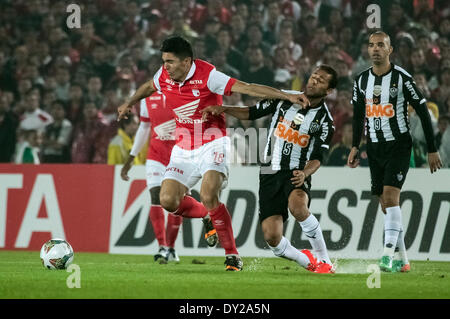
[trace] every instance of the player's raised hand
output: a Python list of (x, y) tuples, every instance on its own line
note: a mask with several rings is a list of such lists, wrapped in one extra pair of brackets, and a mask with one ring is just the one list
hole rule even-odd
[(202, 120), (205, 121), (207, 120), (208, 116), (208, 114), (210, 114), (214, 116), (217, 116), (223, 113), (225, 109), (221, 106), (217, 105), (213, 105), (207, 107), (202, 110), (201, 109), (202, 115)]
[(428, 153), (428, 161), (430, 169), (430, 171), (432, 174), (442, 167), (442, 162), (440, 158), (440, 156), (438, 152), (434, 152), (432, 153)]
[(306, 177), (304, 171), (300, 170), (294, 170), (293, 172), (293, 176), (291, 179), (292, 184), (297, 187), (298, 187), (302, 186)]
[(358, 166), (360, 162), (359, 159), (359, 152), (358, 148), (354, 147), (353, 146), (349, 154), (347, 164), (349, 167), (354, 168)]
[(126, 119), (128, 118), (127, 115), (131, 112), (131, 108), (127, 103), (123, 103), (125, 104), (120, 105), (117, 110), (118, 112), (118, 116), (117, 121), (119, 121), (124, 118)]
[(300, 94), (289, 94), (289, 101), (293, 103), (301, 105), (304, 108), (310, 106), (310, 102), (304, 93)]

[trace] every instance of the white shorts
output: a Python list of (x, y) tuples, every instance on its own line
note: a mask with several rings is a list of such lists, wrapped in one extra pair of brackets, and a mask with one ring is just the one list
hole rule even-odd
[(172, 150), (170, 161), (167, 167), (163, 179), (171, 179), (176, 180), (190, 189), (196, 184), (207, 171), (212, 170), (220, 172), (225, 175), (225, 180), (222, 188), (226, 187), (226, 181), (229, 174), (229, 167), (230, 141), (229, 137), (225, 136), (203, 145), (197, 149), (191, 150), (186, 150), (175, 145)]
[(164, 176), (166, 168), (163, 164), (157, 161), (147, 159), (146, 162), (146, 177), (147, 187), (149, 190), (154, 187), (160, 186)]

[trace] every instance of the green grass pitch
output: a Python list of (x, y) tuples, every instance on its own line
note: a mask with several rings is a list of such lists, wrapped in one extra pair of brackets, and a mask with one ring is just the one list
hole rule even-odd
[[(243, 257), (244, 272), (225, 272), (223, 263), (224, 257), (182, 257), (179, 264), (171, 263), (164, 265), (154, 263), (152, 255), (119, 255), (92, 253), (75, 253), (74, 263), (80, 266), (81, 288), (68, 288), (66, 282), (71, 273), (61, 270), (46, 270), (42, 265), (39, 258), (39, 252), (21, 251), (0, 251), (0, 299), (31, 298), (65, 298), (84, 299), (121, 298), (196, 299), (264, 299), (359, 298), (450, 298), (450, 262), (411, 261), (411, 273), (380, 273), (380, 288), (367, 288), (368, 275), (367, 267), (376, 260), (338, 260), (337, 274), (315, 274), (306, 271), (293, 262), (279, 258), (261, 258)], [(192, 263), (194, 259), (204, 261), (204, 265)]]

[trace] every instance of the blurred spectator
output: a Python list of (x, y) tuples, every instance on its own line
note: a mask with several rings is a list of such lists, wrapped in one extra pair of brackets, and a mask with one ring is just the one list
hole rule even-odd
[(450, 123), (450, 116), (446, 115), (443, 115), (439, 117), (437, 127), (438, 127), (438, 131), (436, 135), (435, 134), (435, 139), (436, 147), (439, 149), (441, 145), (442, 139), (442, 137), (448, 127), (449, 127)]
[[(137, 116), (131, 115), (127, 117), (129, 119), (122, 120), (116, 136), (112, 138), (109, 144), (108, 149), (108, 158), (107, 163), (111, 165), (124, 164), (128, 158), (133, 145), (133, 140), (139, 125)], [(140, 165), (145, 164), (146, 156), (146, 151), (144, 148), (134, 159), (134, 165)]]
[[(327, 162), (327, 166), (345, 166), (347, 163), (348, 153), (349, 155), (352, 145), (352, 135), (353, 133), (352, 128), (352, 124), (350, 121), (343, 124), (341, 128), (342, 134), (341, 132), (341, 137), (338, 143), (333, 146), (330, 151)], [(361, 166), (363, 166), (361, 162)]]
[(286, 26), (281, 28), (279, 34), (278, 41), (276, 45), (272, 47), (272, 55), (274, 55), (275, 50), (279, 49), (280, 48), (284, 48), (288, 50), (289, 54), (289, 58), (293, 63), (297, 62), (300, 57), (302, 56), (303, 52), (302, 47), (298, 44), (296, 44), (293, 40), (293, 28), (289, 26)]
[(248, 60), (248, 67), (243, 70), (242, 76), (242, 80), (248, 83), (254, 83), (266, 85), (271, 86), (273, 85), (274, 74), (264, 63), (264, 58), (262, 50), (260, 47), (249, 47), (246, 52), (246, 56)]
[(429, 86), (427, 80), (425, 73), (418, 71), (420, 72), (414, 73), (414, 75), (413, 76), (418, 88), (427, 100), (430, 100), (431, 98), (431, 91)]
[(72, 163), (106, 163), (107, 159), (107, 150), (109, 142), (112, 136), (106, 121), (102, 117), (96, 106), (93, 102), (88, 102), (84, 105), (83, 112), (83, 118), (73, 129), (71, 153)]
[(69, 99), (66, 105), (66, 116), (68, 120), (73, 124), (71, 125), (76, 125), (82, 116), (83, 100), (83, 89), (81, 85), (77, 83), (72, 83), (69, 93)]
[(433, 91), (432, 96), (433, 100), (437, 102), (441, 113), (446, 113), (445, 106), (446, 101), (450, 98), (450, 68), (445, 68), (440, 70), (439, 77), (438, 76), (439, 82), (439, 86)]
[(337, 90), (344, 90), (351, 89), (353, 85), (353, 81), (351, 75), (351, 70), (350, 70), (348, 65), (344, 60), (340, 59), (335, 62), (336, 73), (337, 71), (338, 77), (338, 81)]
[(311, 64), (310, 60), (308, 56), (304, 55), (299, 60), (297, 64), (297, 67), (296, 72), (293, 78), (292, 77), (291, 89), (297, 91), (304, 91), (304, 86), (308, 79), (311, 73)]
[(56, 86), (54, 89), (57, 99), (63, 100), (65, 102), (69, 99), (70, 81), (70, 74), (68, 69), (62, 67), (57, 69), (55, 78), (56, 82)]
[(101, 92), (102, 88), (102, 82), (99, 76), (90, 76), (88, 80), (87, 87), (87, 91), (85, 97), (84, 95), (85, 102), (89, 101), (94, 103), (98, 109), (101, 109), (103, 105), (103, 96)]
[(238, 70), (242, 70), (244, 67), (244, 58), (241, 52), (235, 48), (232, 44), (232, 40), (230, 30), (229, 28), (221, 28), (217, 34), (217, 41), (219, 46), (218, 48), (224, 52), (226, 57), (226, 61), (229, 65)]
[(16, 131), (18, 124), (18, 120), (15, 115), (11, 111), (10, 102), (5, 94), (0, 92), (0, 150), (1, 148), (0, 157), (0, 163), (7, 163), (12, 161), (15, 149), (16, 139)]
[(332, 144), (340, 142), (342, 138), (342, 129), (344, 124), (350, 121), (353, 117), (353, 106), (351, 102), (352, 94), (351, 88), (344, 90), (339, 90), (337, 96), (337, 102), (331, 110), (330, 110), (334, 121), (335, 129), (332, 139)]
[(25, 110), (24, 114), (21, 116), (20, 121), (19, 128), (22, 130), (36, 130), (43, 131), (47, 125), (52, 124), (53, 120), (52, 116), (45, 111), (41, 110), (39, 106), (39, 94), (35, 92), (30, 92), (26, 97), (26, 103), (24, 104)]
[(69, 120), (65, 118), (65, 109), (63, 101), (56, 100), (52, 104), (50, 112), (53, 117), (54, 122), (49, 125), (45, 128), (45, 132), (43, 140), (42, 151), (42, 163), (66, 163), (70, 162), (69, 146), (72, 129), (72, 125)]
[(172, 29), (171, 29), (166, 32), (170, 35), (179, 35), (183, 37), (189, 41), (191, 43), (198, 37), (198, 33), (191, 29), (189, 25), (181, 12), (174, 12), (171, 19), (172, 25)]
[(430, 70), (426, 60), (425, 55), (422, 49), (417, 47), (413, 50), (413, 51), (410, 58), (411, 67), (412, 67), (410, 71), (413, 76), (417, 73), (423, 73), (426, 77), (426, 81), (430, 80), (433, 74), (434, 73)]
[(263, 28), (266, 30), (272, 30), (275, 34), (279, 34), (280, 28), (281, 23), (285, 18), (281, 11), (281, 5), (280, 1), (276, 0), (269, 0), (266, 5), (267, 7), (264, 14), (263, 21)]
[(227, 63), (226, 55), (224, 51), (220, 48), (216, 48), (212, 53), (211, 60), (212, 64), (215, 66), (217, 70), (226, 74), (234, 78), (240, 78), (240, 72), (235, 68)]
[(439, 151), (443, 164), (444, 167), (450, 168), (450, 126), (448, 126), (442, 136), (441, 143)]
[(204, 32), (206, 21), (210, 18), (216, 17), (221, 24), (229, 24), (231, 20), (231, 13), (222, 5), (221, 0), (207, 0), (206, 5), (197, 4), (194, 10), (192, 18), (191, 26), (196, 32), (200, 33)]
[(248, 47), (260, 47), (262, 50), (264, 55), (269, 55), (271, 51), (271, 46), (267, 42), (263, 40), (263, 32), (261, 27), (257, 25), (249, 25), (245, 34), (239, 38), (238, 44), (239, 48), (242, 52), (246, 52)]
[(352, 74), (355, 76), (359, 75), (361, 72), (367, 69), (372, 66), (370, 58), (368, 54), (368, 46), (367, 41), (364, 41), (360, 46), (360, 51), (357, 59), (353, 66), (352, 70)]
[(403, 33), (397, 38), (396, 43), (393, 43), (393, 46), (398, 48), (392, 53), (393, 57), (392, 62), (398, 65), (406, 70), (412, 70), (410, 59), (415, 46), (415, 42), (411, 35), (407, 34), (408, 33)]
[(39, 151), (40, 153), (40, 147), (42, 143), (42, 132), (34, 129), (24, 130), (21, 133), (22, 138), (21, 141), (17, 143), (16, 148), (15, 160), (13, 161), (17, 164), (23, 164), (27, 163), (34, 164), (40, 164)]

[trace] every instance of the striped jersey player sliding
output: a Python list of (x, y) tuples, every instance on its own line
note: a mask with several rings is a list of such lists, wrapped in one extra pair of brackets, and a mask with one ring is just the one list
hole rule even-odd
[[(333, 121), (324, 99), (337, 86), (337, 75), (334, 69), (326, 65), (321, 65), (312, 74), (308, 80), (305, 93), (311, 104), (306, 108), (301, 108), (291, 102), (277, 99), (263, 100), (251, 107), (221, 106), (212, 106), (203, 110), (206, 119), (225, 113), (244, 120), (254, 120), (268, 115), (272, 115), (265, 152), (265, 164), (261, 167), (259, 195), (260, 220), (265, 240), (275, 255), (295, 261), (307, 270), (318, 273), (330, 273), (334, 272), (327, 250), (320, 225), (316, 217), (309, 212), (310, 199), (311, 177), (319, 168), (323, 159), (324, 151), (328, 150), (334, 130)], [(293, 247), (288, 239), (283, 236), (283, 223), (288, 217), (288, 210), (296, 220), (309, 240), (318, 260), (314, 256), (310, 251), (305, 249), (300, 251)]]

